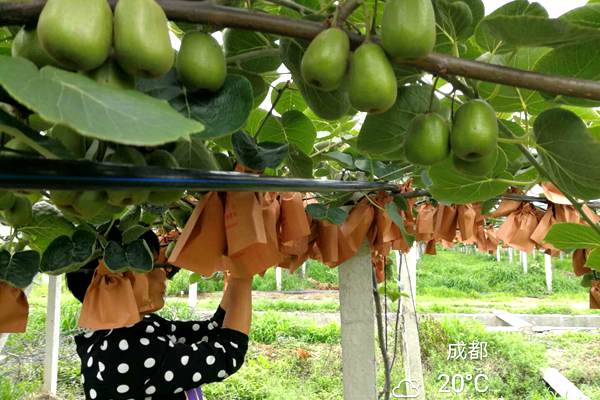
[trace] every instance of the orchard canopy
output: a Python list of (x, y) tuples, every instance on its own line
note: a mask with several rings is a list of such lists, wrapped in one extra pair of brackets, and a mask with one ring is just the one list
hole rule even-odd
[[(574, 269), (590, 289), (591, 305), (600, 307), (600, 226), (597, 212), (600, 187), (600, 4), (595, 0), (553, 19), (539, 2), (512, 1), (485, 16), (483, 0), (272, 0), (209, 2), (173, 0), (92, 0), (0, 1), (0, 210), (6, 230), (0, 255), (0, 285), (14, 291), (16, 303), (37, 272), (57, 275), (76, 270), (94, 258), (101, 257), (108, 271), (118, 277), (151, 271), (155, 263), (168, 262), (204, 275), (223, 269), (241, 275), (260, 274), (276, 264), (293, 270), (310, 257), (334, 267), (353, 256), (363, 242), (369, 241), (376, 279), (383, 280), (387, 255), (392, 249), (406, 251), (414, 240), (426, 242), (432, 254), (437, 244), (471, 243), (488, 252), (500, 244), (528, 251), (537, 246), (550, 254), (574, 249)], [(165, 246), (156, 262), (141, 235), (152, 228)], [(108, 240), (106, 234), (115, 225), (122, 233), (122, 241)]]

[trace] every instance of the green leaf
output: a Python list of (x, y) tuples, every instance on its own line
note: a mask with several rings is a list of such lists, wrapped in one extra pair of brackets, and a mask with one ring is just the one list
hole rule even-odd
[(288, 144), (282, 144), (267, 142), (257, 144), (254, 138), (244, 132), (240, 131), (233, 134), (232, 141), (234, 152), (238, 160), (245, 166), (251, 169), (261, 171), (267, 168), (276, 168), (285, 158), (288, 154)]
[(531, 3), (527, 0), (517, 0), (506, 4), (497, 9), (481, 21), (475, 32), (475, 38), (478, 45), (489, 52), (495, 54), (499, 54), (513, 51), (515, 48), (500, 40), (486, 23), (487, 20), (500, 16), (514, 16), (525, 15), (543, 17), (548, 17), (547, 11), (538, 2)]
[(253, 110), (246, 122), (244, 129), (247, 133), (254, 137), (255, 137), (260, 128), (259, 140), (264, 141), (268, 140), (262, 140), (263, 137), (270, 138), (280, 138), (284, 137), (283, 126), (280, 118), (269, 113), (265, 110), (259, 108)]
[(593, 28), (600, 28), (600, 4), (592, 4), (588, 3), (587, 5), (577, 8), (571, 10), (564, 14), (559, 17), (561, 19), (577, 25)]
[(131, 227), (139, 223), (141, 215), (141, 210), (140, 206), (134, 206), (127, 209), (120, 217), (118, 226), (120, 231), (124, 232)]
[(65, 159), (73, 159), (72, 155), (64, 146), (61, 142), (47, 135), (42, 135), (25, 124), (18, 119), (8, 113), (2, 108), (0, 108), (0, 132), (5, 132), (39, 153), (45, 157), (54, 159), (58, 158)]
[(30, 285), (38, 271), (40, 262), (40, 258), (39, 253), (30, 250), (17, 252), (11, 256), (9, 252), (5, 250), (0, 250), (0, 281), (4, 281), (15, 287), (23, 289)]
[(336, 151), (325, 153), (321, 155), (324, 159), (336, 161), (342, 166), (347, 169), (354, 170), (356, 169), (354, 159), (352, 155), (348, 153)]
[(127, 260), (127, 255), (124, 248), (118, 243), (113, 240), (110, 240), (104, 249), (104, 263), (109, 271), (114, 272), (125, 272), (129, 266), (129, 262)]
[(284, 113), (281, 117), (281, 124), (284, 128), (280, 130), (270, 129), (263, 127), (259, 135), (260, 142), (269, 142), (293, 144), (301, 151), (308, 155), (311, 151), (317, 135), (315, 128), (310, 119), (301, 112), (296, 110), (292, 110)]
[(600, 152), (600, 137), (590, 133), (581, 119), (571, 111), (563, 109), (555, 108), (546, 111), (539, 115), (534, 124), (534, 131), (536, 138), (538, 152), (545, 169), (552, 181), (556, 183), (559, 188), (576, 197), (585, 200), (591, 200), (600, 198), (600, 164), (597, 159)]
[(600, 247), (597, 247), (590, 252), (587, 258), (586, 263), (588, 267), (597, 271), (600, 271)]
[(286, 67), (290, 70), (294, 82), (300, 91), (308, 106), (318, 117), (328, 120), (335, 120), (340, 118), (350, 111), (350, 103), (346, 90), (342, 88), (332, 91), (326, 92), (320, 91), (310, 86), (303, 81), (300, 70), (301, 59), (309, 42), (292, 39), (282, 38), (280, 41), (281, 58)]
[(42, 119), (52, 123), (65, 125), (85, 136), (118, 143), (136, 145), (161, 145), (203, 130), (203, 124), (183, 117), (165, 103), (133, 90), (116, 89), (96, 82), (84, 75), (47, 66), (38, 71), (34, 64), (25, 59), (0, 56), (0, 84), (14, 99), (40, 115)]
[[(497, 112), (519, 112), (523, 111), (533, 114), (538, 114), (547, 108), (547, 102), (539, 92), (486, 82), (479, 82), (476, 87), (482, 98), (489, 102)], [(526, 70), (532, 70), (538, 60), (550, 51), (546, 48), (520, 48), (509, 54), (505, 54), (493, 56), (489, 55), (481, 60), (492, 64), (501, 65)]]
[(473, 24), (473, 14), (470, 7), (462, 1), (436, 0), (434, 4), (436, 15), (436, 21), (439, 29), (443, 32), (441, 35), (446, 35), (451, 37), (455, 40), (468, 38), (473, 34), (475, 26)]
[(200, 138), (194, 136), (189, 140), (182, 140), (178, 141), (172, 153), (177, 160), (181, 168), (186, 168), (217, 171), (221, 169), (212, 152), (208, 150), (203, 142)]
[(200, 91), (188, 94), (177, 79), (174, 69), (160, 79), (155, 80), (145, 79), (137, 79), (137, 89), (152, 96), (168, 101), (173, 108), (185, 116), (203, 123), (205, 129), (201, 132), (194, 136), (204, 139), (218, 138), (232, 133), (242, 128), (253, 106), (253, 95), (251, 83), (244, 77), (239, 75), (229, 74), (221, 88), (215, 93)]
[(587, 249), (596, 247), (600, 247), (600, 235), (591, 226), (572, 223), (557, 223), (552, 225), (544, 240), (545, 241), (560, 249)]
[[(429, 111), (429, 101), (431, 93), (431, 87), (414, 85), (399, 88), (396, 103), (386, 112), (379, 114), (368, 114), (363, 123), (358, 138), (358, 149), (367, 155), (377, 158), (377, 156), (393, 152), (401, 154), (404, 143), (404, 137), (408, 126), (415, 116)], [(435, 99), (433, 109), (435, 110), (439, 105), (437, 99)]]
[(505, 180), (509, 180), (513, 178), (511, 174), (505, 171), (507, 163), (506, 158), (503, 151), (500, 151), (497, 163), (494, 169), (492, 176), (486, 177), (480, 177), (467, 175), (463, 175), (454, 168), (451, 157), (429, 168), (428, 174), (431, 184), (428, 188), (432, 195), (436, 200), (450, 203), (463, 204), (487, 200), (505, 192), (509, 185)]
[(337, 207), (326, 206), (322, 204), (309, 204), (306, 208), (306, 212), (314, 219), (327, 221), (333, 224), (340, 225), (345, 221), (348, 215), (347, 212)]
[(128, 244), (136, 240), (150, 229), (150, 228), (145, 226), (139, 225), (134, 225), (129, 228), (123, 232), (122, 239), (122, 240), (124, 244)]
[(563, 45), (576, 43), (580, 41), (600, 38), (600, 30), (592, 28), (588, 28), (573, 24), (565, 20), (557, 19), (552, 19), (538, 16), (498, 16), (484, 19), (480, 25), (484, 25), (495, 38), (512, 46), (521, 47), (554, 47)]
[(28, 241), (31, 248), (36, 251), (43, 253), (50, 243), (56, 238), (63, 235), (71, 236), (75, 229), (73, 224), (63, 216), (59, 210), (51, 204), (45, 201), (41, 201), (34, 204), (32, 208), (32, 214), (33, 218), (30, 224), (19, 229), (24, 234)]
[[(596, 40), (584, 41), (573, 44), (560, 47), (553, 50), (542, 57), (535, 66), (534, 70), (545, 74), (565, 76), (571, 78), (575, 78), (591, 80), (595, 81), (600, 80), (600, 49)], [(600, 102), (560, 95), (554, 95), (542, 93), (544, 97), (558, 103), (587, 107), (596, 107), (600, 106)]]
[(54, 239), (45, 250), (42, 256), (40, 266), (40, 271), (52, 275), (58, 275), (69, 272), (76, 271), (88, 262), (94, 257), (96, 248), (96, 235), (88, 230), (78, 229), (71, 236), (63, 235)]
[[(226, 57), (229, 58), (252, 52), (268, 49), (277, 49), (277, 44), (264, 33), (245, 30), (227, 28), (223, 36), (225, 52)], [(235, 63), (238, 68), (251, 72), (258, 73), (262, 73), (276, 70), (281, 64), (281, 60), (278, 53), (274, 52), (262, 57), (256, 57)]]
[(287, 164), (290, 170), (291, 176), (301, 178), (313, 178), (313, 162), (311, 158), (307, 155), (298, 149), (298, 147), (292, 144), (291, 144), (289, 148), (289, 152), (287, 160)]
[[(385, 209), (388, 215), (392, 220), (396, 224), (400, 230), (406, 242), (410, 247), (414, 243), (415, 237), (407, 232), (406, 228), (403, 222), (403, 220), (398, 211), (397, 205), (395, 201), (393, 202), (389, 202), (385, 204)], [(398, 196), (397, 198), (402, 196)]]
[(138, 239), (127, 245), (126, 250), (126, 255), (128, 263), (129, 268), (134, 271), (139, 272), (148, 272), (152, 269), (154, 264), (153, 257), (152, 253), (147, 244), (144, 240)]
[[(275, 106), (275, 110), (279, 113), (283, 115), (286, 111), (295, 110), (302, 112), (306, 110), (307, 106), (305, 101), (301, 93), (298, 88), (294, 84), (290, 84), (288, 88), (281, 94), (279, 100)], [(271, 96), (271, 103), (274, 103), (278, 95), (278, 91), (280, 91), (286, 84), (285, 82), (281, 82), (277, 84), (276, 89), (272, 91)]]

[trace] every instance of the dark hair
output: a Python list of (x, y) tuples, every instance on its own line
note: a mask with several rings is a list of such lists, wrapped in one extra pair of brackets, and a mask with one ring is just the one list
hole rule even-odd
[[(83, 266), (77, 271), (66, 273), (66, 282), (68, 288), (76, 299), (78, 299), (82, 304), (87, 290), (92, 281), (94, 272), (98, 264), (99, 257), (92, 260)], [(149, 230), (139, 237), (145, 241), (152, 252), (158, 254), (160, 250), (160, 246), (158, 236), (151, 230)], [(116, 241), (120, 243), (122, 240), (122, 232), (115, 226), (118, 221), (116, 222), (106, 236), (108, 240)]]

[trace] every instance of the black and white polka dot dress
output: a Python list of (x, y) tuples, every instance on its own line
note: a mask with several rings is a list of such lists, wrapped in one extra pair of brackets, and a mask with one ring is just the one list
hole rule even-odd
[(242, 332), (222, 327), (225, 312), (220, 306), (211, 319), (203, 321), (170, 321), (153, 314), (147, 315), (138, 323), (132, 326), (118, 329), (93, 331), (75, 336), (77, 352), (82, 362), (81, 371), (86, 399), (109, 400), (131, 399), (138, 400), (173, 400), (186, 399), (184, 392), (207, 383), (221, 381), (238, 370), (242, 366), (248, 345), (248, 336)]

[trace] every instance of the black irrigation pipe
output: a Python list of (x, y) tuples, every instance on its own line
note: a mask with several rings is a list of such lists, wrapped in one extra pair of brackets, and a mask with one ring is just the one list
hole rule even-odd
[[(428, 190), (418, 189), (410, 192), (400, 193), (398, 185), (387, 182), (375, 182), (307, 179), (263, 176), (256, 174), (216, 171), (202, 171), (191, 169), (173, 169), (149, 166), (134, 166), (95, 162), (84, 160), (64, 160), (24, 157), (0, 157), (0, 190), (134, 190), (138, 189), (151, 190), (239, 191), (318, 192), (361, 192), (387, 191), (407, 198), (432, 197)], [(545, 197), (535, 197), (508, 193), (497, 198), (534, 202), (549, 203)], [(600, 202), (591, 202), (587, 205), (593, 208), (600, 208)]]
[(0, 157), (0, 189), (25, 190), (51, 189), (60, 190), (132, 190), (136, 189), (153, 190), (239, 191), (282, 191), (317, 192), (398, 191), (398, 185), (388, 183), (303, 179), (262, 176), (255, 174), (232, 172), (202, 171), (190, 169), (172, 169), (148, 166), (144, 167), (71, 160), (52, 160), (40, 158)]

